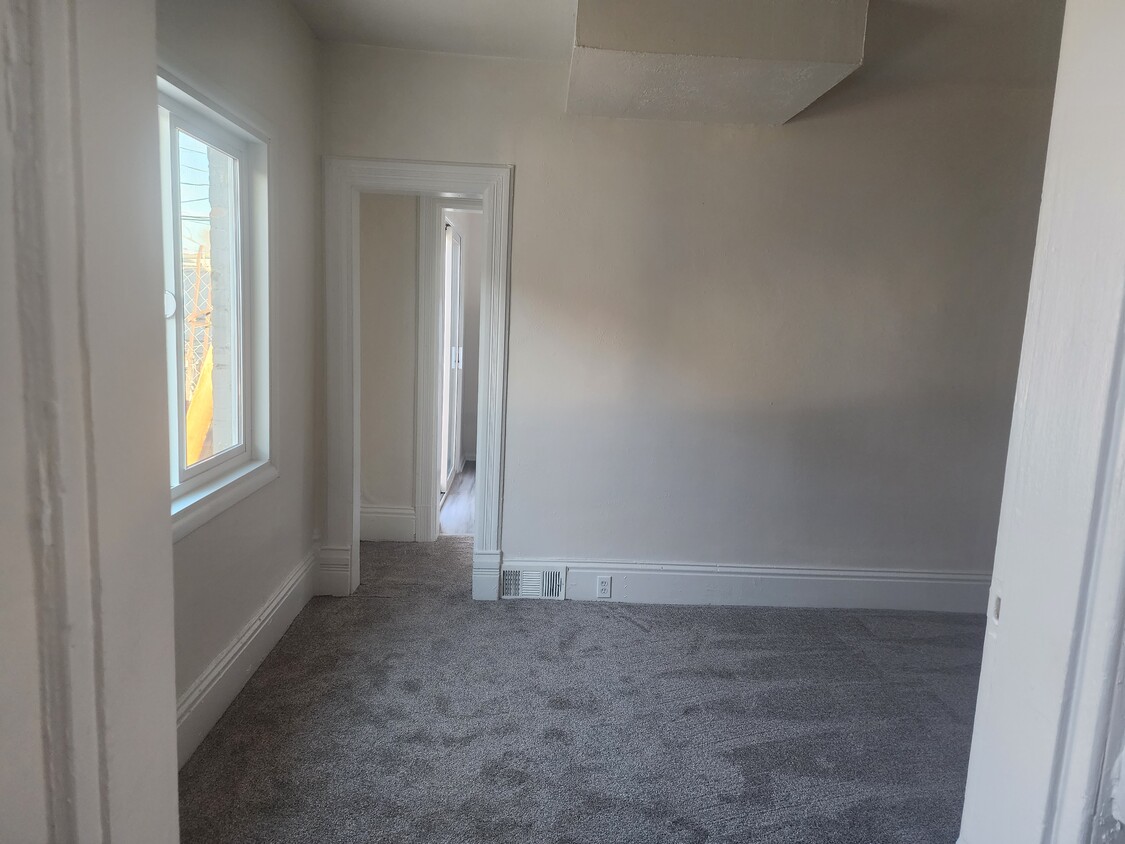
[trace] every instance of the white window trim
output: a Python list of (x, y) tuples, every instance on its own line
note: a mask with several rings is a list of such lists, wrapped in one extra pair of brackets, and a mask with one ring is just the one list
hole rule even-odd
[(265, 460), (256, 460), (248, 463), (244, 462), (228, 472), (193, 490), (179, 495), (173, 499), (172, 508), (173, 542), (177, 541), (278, 477), (280, 472), (272, 462)]
[[(203, 471), (193, 470), (172, 492), (171, 513), (174, 542), (182, 538), (278, 477), (280, 472), (270, 455), (270, 431), (272, 423), (269, 262), (270, 249), (269, 134), (235, 115), (236, 111), (219, 105), (163, 68), (158, 71), (158, 89), (162, 105), (171, 106), (180, 114), (187, 114), (190, 130), (195, 134), (195, 116), (220, 130), (220, 149), (233, 140), (239, 151), (240, 200), (244, 203), (242, 217), (242, 267), (240, 315), (243, 390), (242, 403), (243, 447), (221, 455)], [(179, 462), (178, 450), (171, 455), (171, 461)]]
[[(250, 323), (254, 293), (252, 281), (253, 247), (250, 241), (251, 222), (255, 210), (250, 194), (250, 158), (248, 145), (244, 139), (223, 129), (211, 115), (205, 115), (166, 96), (160, 96), (160, 104), (170, 111), (164, 165), (177, 173), (179, 158), (174, 140), (180, 130), (233, 158), (237, 167), (237, 190), (235, 198), (238, 213), (239, 233), (234, 259), (238, 269), (235, 315), (236, 356), (234, 367), (238, 377), (237, 414), (237, 444), (188, 466), (180, 464), (186, 447), (181, 404), (184, 388), (184, 331), (182, 313), (184, 302), (181, 229), (175, 225), (165, 236), (165, 247), (171, 250), (171, 269), (178, 306), (173, 325), (175, 337), (169, 346), (169, 356), (175, 354), (176, 364), (170, 364), (170, 376), (177, 380), (178, 387), (175, 394), (170, 393), (170, 423), (176, 447), (171, 450), (170, 468), (177, 480), (173, 490), (173, 498), (210, 484), (215, 478), (233, 471), (250, 460), (253, 449), (252, 403), (246, 399), (253, 394), (252, 355), (244, 348), (254, 329)], [(166, 203), (165, 215), (179, 204), (179, 193), (174, 175), (170, 185), (170, 203)]]

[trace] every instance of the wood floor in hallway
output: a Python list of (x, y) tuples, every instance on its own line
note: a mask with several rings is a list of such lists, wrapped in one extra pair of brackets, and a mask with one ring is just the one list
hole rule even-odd
[(475, 531), (475, 463), (467, 460), (464, 467), (454, 480), (442, 504), (439, 519), (440, 534), (445, 535), (472, 535)]

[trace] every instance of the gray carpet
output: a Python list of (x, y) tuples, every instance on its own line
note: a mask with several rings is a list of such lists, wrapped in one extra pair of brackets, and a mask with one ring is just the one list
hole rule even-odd
[(531, 842), (609, 844), (616, 842), (753, 842), (757, 844), (953, 844), (957, 838), (983, 635), (983, 617), (924, 613), (653, 606), (541, 601), (472, 602), (469, 598), (470, 539), (445, 536), (434, 545), (364, 543), (364, 582), (355, 597), (312, 600), (181, 772), (181, 823), (184, 842)]

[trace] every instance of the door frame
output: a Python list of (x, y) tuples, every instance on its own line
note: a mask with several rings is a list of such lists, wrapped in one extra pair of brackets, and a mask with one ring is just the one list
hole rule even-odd
[[(460, 312), (464, 281), (462, 256), (463, 242), (460, 234), (448, 220), (443, 208), (441, 236), (442, 274), (441, 324), (439, 328), (441, 334), (442, 356), (440, 360), (441, 379), (450, 378), (450, 383), (443, 387), (440, 423), (443, 429), (439, 463), (439, 509), (450, 489), (458, 471), (458, 445), (461, 396), (457, 361), (462, 344), (462, 316)], [(446, 278), (451, 275), (451, 267), (444, 264), (448, 257), (450, 252), (456, 251), (457, 259), (456, 278), (448, 278), (451, 283), (446, 290)], [(447, 309), (450, 325), (448, 343), (445, 335), (445, 322)], [(450, 353), (453, 348), (458, 348), (457, 359)]]
[(1070, 0), (1066, 6), (1035, 252), (1011, 432), (960, 841), (964, 844), (1016, 841), (1040, 844), (1104, 841), (1102, 823), (1117, 827), (1106, 811), (1108, 774), (1121, 751), (1121, 733), (1113, 719), (1125, 629), (1125, 243), (1120, 234), (1125, 227), (1125, 112), (1103, 107), (1125, 78), (1125, 56), (1119, 46), (1125, 27), (1125, 6), (1108, 0)]
[(417, 541), (433, 541), (437, 536), (436, 463), (440, 380), (436, 378), (439, 350), (437, 323), (441, 264), (437, 248), (425, 248), (425, 243), (439, 244), (441, 207), (453, 207), (456, 200), (476, 200), (483, 211), (486, 232), (482, 260), (477, 452), (476, 515), (473, 556), (472, 593), (475, 599), (495, 600), (499, 598), (510, 274), (510, 248), (514, 171), (512, 166), (328, 157), (325, 161), (326, 346), (326, 510), (317, 581), (318, 594), (348, 595), (358, 587), (360, 577), (359, 554), (359, 396), (360, 194), (385, 193), (419, 196), (418, 336), (415, 407), (415, 520)]

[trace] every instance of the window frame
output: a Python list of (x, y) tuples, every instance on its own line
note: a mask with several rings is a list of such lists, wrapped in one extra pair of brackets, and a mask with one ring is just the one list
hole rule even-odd
[[(177, 303), (171, 329), (174, 334), (175, 362), (169, 357), (169, 377), (175, 379), (177, 389), (169, 396), (177, 411), (170, 421), (172, 428), (170, 441), (172, 484), (173, 495), (182, 494), (200, 486), (216, 475), (248, 460), (253, 450), (252, 403), (245, 399), (253, 393), (253, 371), (252, 350), (245, 349), (252, 330), (249, 321), (254, 293), (246, 281), (252, 277), (252, 250), (244, 247), (249, 242), (251, 209), (247, 168), (248, 151), (246, 145), (214, 123), (183, 108), (169, 98), (160, 97), (160, 106), (168, 111), (168, 149), (161, 154), (168, 171), (162, 174), (169, 193), (172, 217), (165, 241), (171, 248), (173, 294)], [(229, 156), (236, 162), (235, 203), (238, 222), (238, 236), (233, 263), (239, 269), (233, 301), (234, 357), (237, 415), (236, 445), (186, 466), (186, 438), (182, 404), (186, 393), (185, 376), (185, 339), (184, 322), (185, 294), (183, 282), (182, 225), (177, 225), (180, 202), (178, 135), (181, 131)]]
[[(221, 107), (161, 67), (157, 77), (159, 107), (169, 113), (160, 116), (161, 150), (160, 172), (164, 250), (164, 291), (174, 290), (175, 304), (172, 327), (166, 327), (166, 357), (168, 361), (169, 461), (173, 539), (178, 540), (279, 475), (269, 452), (269, 435), (272, 412), (269, 283), (270, 218), (269, 185), (269, 135), (242, 118), (237, 111)], [(238, 444), (187, 467), (183, 410), (184, 382), (183, 267), (178, 209), (178, 129), (234, 158), (237, 170), (238, 245), (234, 259), (239, 276), (232, 317), (237, 365)]]

